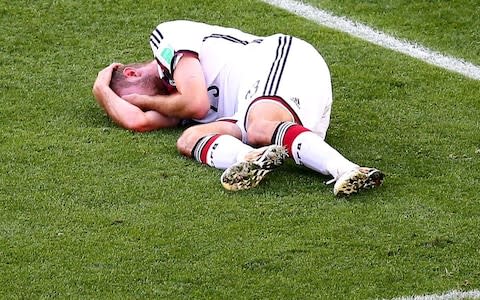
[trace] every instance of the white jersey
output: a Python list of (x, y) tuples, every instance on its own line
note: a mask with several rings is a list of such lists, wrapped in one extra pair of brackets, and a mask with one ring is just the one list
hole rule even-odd
[(329, 124), (332, 96), (330, 73), (326, 64), (322, 57), (314, 47), (305, 41), (287, 35), (279, 34), (263, 37), (252, 35), (233, 28), (227, 28), (188, 21), (173, 21), (159, 24), (151, 35), (150, 44), (159, 66), (160, 76), (171, 90), (175, 90), (173, 75), (176, 64), (185, 52), (193, 53), (198, 56), (206, 81), (211, 108), (207, 116), (200, 120), (194, 120), (203, 123), (207, 123), (222, 119), (234, 122), (239, 126), (245, 142), (248, 123), (248, 114), (252, 106), (261, 101), (269, 101), (280, 105), (288, 110), (293, 120), (324, 138)]
[(261, 42), (262, 38), (239, 30), (189, 21), (180, 20), (162, 23), (155, 28), (150, 37), (150, 45), (157, 63), (160, 76), (168, 85), (170, 90), (175, 90), (175, 84), (173, 77), (176, 65), (183, 53), (188, 52), (196, 54), (201, 64), (206, 81), (211, 108), (207, 116), (200, 120), (194, 120), (203, 123), (211, 122), (220, 118), (232, 116), (237, 110), (237, 94), (240, 78), (246, 69), (243, 58), (247, 46)]

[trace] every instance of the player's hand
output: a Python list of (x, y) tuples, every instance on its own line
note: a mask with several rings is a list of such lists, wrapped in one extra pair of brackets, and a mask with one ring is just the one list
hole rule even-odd
[(122, 96), (123, 99), (132, 104), (142, 109), (147, 109), (149, 108), (149, 104), (152, 99), (152, 97), (147, 95), (135, 94), (130, 94)]
[(108, 66), (100, 71), (99, 72), (93, 86), (93, 93), (96, 94), (102, 89), (109, 87), (110, 82), (112, 77), (112, 72), (117, 68), (123, 64), (117, 63), (113, 63)]

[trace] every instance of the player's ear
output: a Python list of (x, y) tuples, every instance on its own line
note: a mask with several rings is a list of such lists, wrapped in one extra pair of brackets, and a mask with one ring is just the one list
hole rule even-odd
[(136, 69), (132, 67), (125, 67), (123, 71), (124, 76), (128, 78), (129, 77), (139, 77), (141, 75), (139, 71)]

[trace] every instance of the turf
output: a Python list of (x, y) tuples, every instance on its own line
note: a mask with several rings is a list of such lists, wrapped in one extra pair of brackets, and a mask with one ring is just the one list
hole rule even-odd
[[(120, 0), (94, 3), (78, 1), (18, 1), (0, 4), (1, 27), (0, 50), (0, 127), (0, 298), (114, 298), (307, 299), (369, 299), (480, 288), (479, 236), (480, 214), (478, 193), (480, 164), (479, 97), (480, 83), (322, 27), (256, 1), (153, 2), (149, 3)], [(90, 91), (97, 72), (112, 61), (137, 61), (151, 58), (147, 41), (149, 33), (162, 19), (189, 19), (236, 27), (258, 34), (289, 33), (310, 41), (324, 56), (331, 68), (335, 98), (332, 119), (327, 141), (355, 162), (380, 168), (388, 174), (384, 187), (346, 199), (336, 199), (321, 175), (288, 163), (254, 190), (238, 193), (224, 192), (219, 181), (220, 172), (179, 156), (174, 144), (182, 129), (165, 130), (144, 134), (131, 133), (115, 126), (97, 106)], [(437, 24), (436, 14), (409, 10), (392, 0), (402, 14), (411, 14), (429, 24)], [(451, 53), (468, 53), (440, 37), (437, 45)], [(416, 41), (427, 38), (420, 29), (411, 28)], [(348, 16), (362, 13), (354, 6), (341, 11)], [(444, 22), (445, 33), (452, 34), (455, 23)], [(392, 23), (387, 30), (401, 33), (403, 28)], [(478, 62), (479, 55), (473, 52), (464, 56)], [(473, 40), (457, 35), (464, 45)], [(453, 5), (452, 14), (460, 13)]]
[(341, 15), (346, 15), (353, 19), (363, 22), (389, 33), (399, 38), (415, 41), (432, 49), (438, 51), (468, 60), (478, 65), (480, 64), (480, 31), (480, 2), (475, 0), (447, 1), (422, 0), (416, 1), (396, 0), (357, 1), (351, 0), (311, 0), (307, 2)]

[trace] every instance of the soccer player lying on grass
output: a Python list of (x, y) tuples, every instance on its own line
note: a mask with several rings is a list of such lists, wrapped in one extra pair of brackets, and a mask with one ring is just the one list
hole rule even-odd
[(347, 159), (324, 141), (329, 122), (332, 102), (332, 90), (329, 70), (321, 55), (309, 44), (302, 40), (286, 35), (278, 34), (266, 37), (256, 36), (234, 29), (187, 21), (173, 21), (159, 24), (149, 37), (155, 60), (146, 63), (125, 65), (113, 64), (99, 72), (93, 91), (97, 101), (117, 124), (130, 130), (146, 131), (178, 125), (183, 120), (193, 120), (201, 124), (187, 128), (176, 143), (179, 152), (200, 162), (225, 171), (221, 177), (222, 185), (229, 190), (242, 190), (254, 187), (271, 171), (282, 164), (286, 157), (290, 157), (299, 165), (303, 165), (322, 174), (333, 176), (334, 195), (346, 195), (381, 185), (385, 175), (375, 168), (361, 167)]

